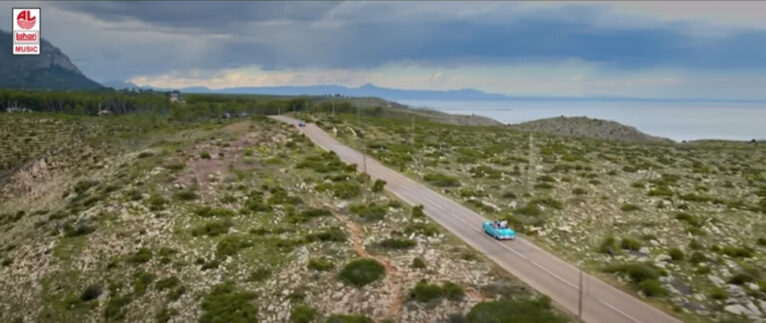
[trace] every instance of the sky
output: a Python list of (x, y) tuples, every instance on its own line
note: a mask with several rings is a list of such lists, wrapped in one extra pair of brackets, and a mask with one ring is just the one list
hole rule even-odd
[(190, 86), (223, 87), (334, 84), (354, 87), (369, 83), (384, 87), (440, 90), (470, 88), (516, 96), (618, 96), (643, 98), (766, 99), (766, 2), (626, 2), (525, 2), (517, 1), (463, 2), (411, 1), (329, 2), (204, 2), (200, 1), (134, 2), (1, 2), (0, 26), (11, 26), (11, 7), (40, 7), (42, 11), (42, 36), (61, 49), (88, 76), (97, 81), (129, 80), (139, 85), (180, 88)]

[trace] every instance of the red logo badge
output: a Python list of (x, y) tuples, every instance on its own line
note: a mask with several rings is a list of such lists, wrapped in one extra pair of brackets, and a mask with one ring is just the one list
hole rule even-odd
[(37, 22), (37, 17), (33, 17), (31, 11), (29, 10), (23, 10), (17, 15), (16, 20), (19, 27), (23, 29), (30, 29), (34, 27)]

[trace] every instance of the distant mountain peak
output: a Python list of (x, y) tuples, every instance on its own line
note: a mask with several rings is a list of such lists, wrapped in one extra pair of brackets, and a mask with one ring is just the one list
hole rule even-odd
[(86, 77), (74, 63), (58, 48), (45, 39), (41, 39), (41, 55), (19, 56), (11, 55), (12, 34), (0, 29), (0, 47), (8, 50), (0, 50), (0, 88), (43, 89), (66, 90), (87, 90), (103, 88), (100, 84)]

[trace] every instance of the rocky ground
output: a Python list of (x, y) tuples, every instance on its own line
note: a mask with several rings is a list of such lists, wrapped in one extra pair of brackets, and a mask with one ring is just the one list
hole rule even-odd
[(590, 271), (627, 289), (688, 321), (732, 321), (763, 322), (766, 314), (766, 146), (760, 143), (714, 141), (682, 144), (613, 141), (529, 133), (505, 127), (461, 127), (422, 121), (412, 124), (394, 120), (338, 115), (315, 114), (299, 116), (314, 121), (343, 141), (374, 156), (379, 160), (439, 190), (490, 218), (506, 219), (526, 237), (574, 263), (580, 263)]
[[(32, 114), (21, 116), (0, 115), (1, 133), (7, 139), (0, 148), (5, 168), (0, 196), (0, 322), (98, 322), (102, 321), (215, 322), (256, 321), (269, 322), (365, 322), (369, 321), (422, 322), (479, 322), (481, 315), (495, 315), (485, 305), (494, 303), (557, 323), (570, 318), (549, 309), (546, 300), (446, 233), (417, 211), (381, 192), (384, 183), (374, 183), (330, 154), (321, 152), (289, 126), (259, 118), (243, 121), (209, 122), (181, 125), (127, 122), (124, 118), (82, 119)], [(19, 140), (30, 144), (25, 147), (16, 146)], [(34, 131), (30, 124), (46, 125)]]

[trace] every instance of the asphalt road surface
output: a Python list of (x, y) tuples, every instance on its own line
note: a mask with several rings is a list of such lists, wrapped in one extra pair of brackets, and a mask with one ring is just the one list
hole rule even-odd
[[(491, 259), (500, 266), (538, 291), (548, 296), (565, 309), (577, 315), (580, 307), (580, 270), (530, 242), (520, 237), (513, 241), (497, 241), (484, 234), (481, 225), (486, 219), (477, 213), (415, 181), (393, 170), (349, 147), (340, 143), (314, 124), (307, 124), (297, 128), (322, 149), (334, 151), (344, 162), (357, 165), (360, 172), (365, 170), (372, 178), (386, 181), (385, 189), (411, 205), (423, 205), (425, 214), (471, 246)], [(590, 275), (582, 273), (582, 318), (585, 322), (628, 323), (642, 322), (649, 323), (680, 322), (681, 321), (656, 308)], [(298, 120), (284, 116), (275, 116), (274, 119), (296, 125)]]

